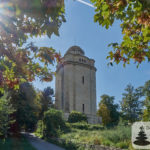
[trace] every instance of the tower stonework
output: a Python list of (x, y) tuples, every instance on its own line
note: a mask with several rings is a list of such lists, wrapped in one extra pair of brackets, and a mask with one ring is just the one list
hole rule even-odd
[(94, 60), (89, 58), (84, 55), (84, 51), (79, 47), (77, 46), (73, 46), (68, 50), (62, 59), (61, 64), (58, 64), (56, 72), (56, 86), (55, 84), (56, 90), (56, 101), (55, 101), (57, 110), (58, 109), (63, 110), (64, 113), (66, 118), (68, 117), (69, 113), (73, 111), (73, 110), (86, 114), (88, 118), (88, 122), (91, 123), (98, 123), (100, 118), (96, 117), (96, 73), (95, 62)]

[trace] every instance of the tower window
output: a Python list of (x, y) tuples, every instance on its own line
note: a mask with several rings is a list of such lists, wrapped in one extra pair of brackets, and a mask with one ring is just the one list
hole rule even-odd
[(84, 105), (84, 104), (82, 104), (82, 111), (84, 114), (84, 108), (85, 110)]
[(82, 82), (84, 85), (84, 75), (82, 78)]

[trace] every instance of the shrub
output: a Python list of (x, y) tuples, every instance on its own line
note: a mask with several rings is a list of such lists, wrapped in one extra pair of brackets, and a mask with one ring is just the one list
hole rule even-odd
[(86, 115), (79, 112), (73, 111), (69, 114), (68, 121), (69, 123), (82, 122), (83, 121), (87, 122), (87, 116)]
[[(60, 141), (61, 140), (49, 139), (48, 141), (61, 147), (65, 148), (67, 150), (79, 150), (79, 145), (76, 143), (71, 142), (70, 139), (66, 140), (67, 139)], [(82, 149), (81, 148), (81, 150), (82, 150)]]
[(42, 120), (39, 120), (37, 124), (37, 131), (36, 129), (35, 135), (36, 135), (41, 138), (41, 137), (45, 136), (43, 134), (44, 125)]
[(120, 142), (116, 144), (116, 146), (123, 149), (127, 149), (129, 146), (129, 140), (128, 142), (126, 141), (122, 141), (124, 142)]
[(101, 125), (100, 125), (96, 124), (98, 125), (89, 124), (85, 122), (77, 122), (75, 123), (71, 123), (69, 124), (71, 128), (83, 130), (91, 130), (89, 131), (98, 130), (102, 130), (105, 128)]
[(71, 128), (73, 128), (83, 130), (88, 130), (89, 128), (89, 124), (88, 124), (84, 122), (79, 122), (75, 123), (70, 123)]
[(104, 130), (105, 129), (104, 126), (96, 124), (97, 125), (90, 125), (88, 130), (92, 130), (90, 131), (95, 130)]
[(128, 121), (126, 120), (121, 117), (120, 117), (119, 121), (118, 126), (127, 126), (128, 125)]
[(50, 137), (56, 137), (60, 134), (58, 133), (66, 129), (65, 122), (62, 116), (62, 112), (58, 110), (52, 109), (50, 109), (44, 113), (43, 124), (43, 136), (47, 138)]
[(110, 146), (111, 144), (112, 143), (108, 140), (105, 140), (103, 144), (107, 146)]

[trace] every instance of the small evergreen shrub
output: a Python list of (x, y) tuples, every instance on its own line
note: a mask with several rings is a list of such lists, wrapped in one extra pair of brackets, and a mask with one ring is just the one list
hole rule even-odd
[(69, 114), (68, 121), (69, 123), (73, 123), (80, 122), (84, 121), (87, 122), (87, 116), (86, 115), (81, 113), (82, 112), (73, 111)]

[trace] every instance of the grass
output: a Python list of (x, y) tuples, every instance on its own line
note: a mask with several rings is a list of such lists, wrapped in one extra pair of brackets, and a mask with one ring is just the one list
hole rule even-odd
[(131, 148), (131, 127), (128, 126), (128, 127), (119, 126), (111, 129), (95, 130), (91, 131), (87, 130), (84, 130), (72, 128), (71, 132), (62, 134), (60, 138), (67, 140), (71, 140), (74, 143), (80, 143), (98, 145), (103, 145), (116, 147), (124, 149), (129, 149), (130, 146)]
[(61, 132), (59, 135), (60, 141), (56, 140), (49, 139), (48, 141), (50, 141), (69, 150), (81, 150), (86, 148), (84, 146), (85, 144), (90, 145), (103, 145), (111, 147), (115, 147), (117, 148), (133, 150), (131, 143), (131, 126), (117, 126), (113, 128), (106, 128), (101, 125), (93, 125), (82, 122), (80, 123), (66, 123), (68, 130), (68, 131)]
[(14, 137), (10, 137), (4, 140), (1, 140), (0, 138), (0, 150), (37, 150), (33, 147), (32, 147), (28, 140), (23, 136), (21, 134), (20, 136)]

